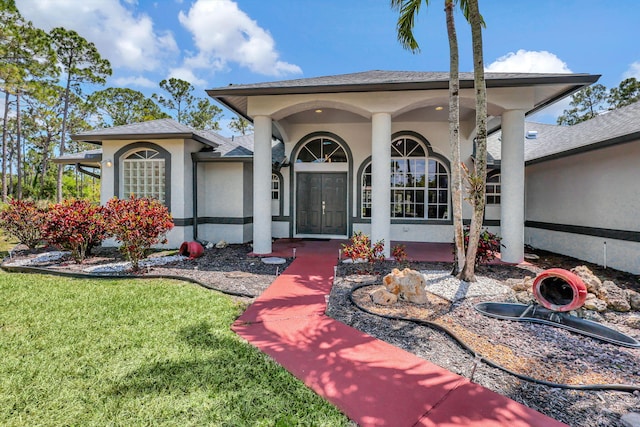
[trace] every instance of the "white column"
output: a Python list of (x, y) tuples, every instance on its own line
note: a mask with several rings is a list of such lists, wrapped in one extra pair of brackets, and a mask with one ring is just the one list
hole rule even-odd
[(254, 145), (253, 168), (253, 252), (257, 254), (268, 254), (272, 252), (271, 189), (271, 182), (272, 162), (271, 151), (272, 121), (270, 117), (266, 116), (256, 116), (254, 119)]
[(372, 117), (372, 201), (371, 224), (371, 237), (372, 243), (384, 239), (385, 249), (385, 257), (389, 258), (391, 245), (390, 238), (391, 234), (390, 229), (390, 172), (391, 150), (391, 115), (388, 113), (375, 113)]
[(510, 110), (503, 113), (502, 118), (501, 157), (501, 232), (503, 248), (501, 250), (501, 259), (506, 262), (518, 263), (523, 261), (524, 255), (524, 193), (525, 189), (524, 180), (524, 126), (525, 112), (521, 110)]

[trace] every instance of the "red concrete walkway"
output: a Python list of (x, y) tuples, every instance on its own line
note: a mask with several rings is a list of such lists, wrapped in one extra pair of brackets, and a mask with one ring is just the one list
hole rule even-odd
[(502, 426), (515, 427), (534, 426), (555, 427), (563, 424), (409, 353), (352, 328), (325, 315), (326, 301), (331, 289), (340, 241), (291, 241), (278, 243), (273, 254), (291, 256), (292, 250), (296, 247), (296, 259), (234, 324), (232, 329), (256, 347), (273, 358), (317, 393), (328, 400), (361, 426)]

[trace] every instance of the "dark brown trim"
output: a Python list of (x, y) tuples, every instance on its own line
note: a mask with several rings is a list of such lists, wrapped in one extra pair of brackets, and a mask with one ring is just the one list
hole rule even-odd
[(526, 227), (576, 234), (618, 240), (636, 242), (640, 242), (640, 232), (638, 231), (619, 230), (603, 228), (592, 227), (562, 224), (558, 224), (534, 221), (525, 221), (525, 227)]
[[(234, 225), (238, 225), (253, 224), (253, 217), (251, 216), (249, 217), (198, 217), (197, 221), (199, 225), (200, 224), (213, 224)], [(174, 226), (192, 226), (194, 222), (193, 218), (173, 218)]]

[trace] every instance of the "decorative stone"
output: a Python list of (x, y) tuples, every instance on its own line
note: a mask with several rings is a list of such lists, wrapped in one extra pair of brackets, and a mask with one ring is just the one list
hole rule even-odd
[(585, 302), (583, 306), (586, 310), (589, 310), (598, 312), (602, 312), (606, 311), (607, 307), (607, 303), (604, 301), (599, 299), (592, 293), (588, 293)]
[(523, 304), (527, 304), (527, 305), (531, 304), (535, 302), (535, 299), (532, 292), (524, 291), (519, 291), (521, 292), (516, 292), (515, 296), (517, 301)]
[(640, 316), (634, 315), (632, 315), (625, 319), (624, 324), (629, 327), (632, 328), (636, 329), (640, 329)]
[(609, 309), (620, 312), (627, 312), (631, 309), (626, 292), (611, 281), (604, 281), (600, 289), (601, 291), (599, 297), (606, 302)]
[(380, 305), (392, 305), (398, 302), (398, 295), (394, 294), (383, 288), (380, 288), (370, 293), (371, 298), (374, 303)]
[(220, 241), (216, 243), (215, 247), (218, 249), (222, 249), (227, 247), (228, 245), (228, 243), (224, 240), (220, 240)]
[(640, 311), (640, 293), (637, 292), (632, 290), (627, 289), (625, 292), (626, 292), (631, 309), (635, 311)]
[(599, 297), (600, 297), (600, 290), (602, 283), (600, 279), (596, 276), (591, 271), (588, 267), (583, 265), (574, 268), (570, 270), (572, 272), (582, 279), (586, 286), (588, 292), (592, 293)]
[(426, 304), (428, 300), (426, 293), (426, 282), (423, 275), (420, 272), (406, 268), (403, 270), (395, 269), (389, 274), (384, 277), (383, 283), (388, 291), (398, 296), (399, 300), (405, 300), (415, 304)]
[(531, 260), (538, 260), (540, 257), (538, 255), (529, 253), (525, 253), (524, 255), (524, 259)]
[(273, 265), (282, 264), (286, 263), (286, 260), (284, 258), (276, 257), (265, 257), (267, 258), (262, 258), (262, 262), (266, 264)]
[(524, 291), (530, 291), (532, 288), (532, 278), (528, 276), (523, 279), (518, 279), (510, 278), (506, 280), (506, 284), (513, 290), (517, 292)]

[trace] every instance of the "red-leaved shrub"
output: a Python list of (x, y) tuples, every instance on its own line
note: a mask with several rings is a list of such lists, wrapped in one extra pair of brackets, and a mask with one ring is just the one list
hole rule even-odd
[(344, 256), (355, 261), (361, 260), (373, 263), (376, 261), (384, 260), (384, 240), (379, 241), (372, 245), (369, 237), (361, 232), (357, 232), (350, 238), (350, 244), (342, 244), (342, 252)]
[(0, 226), (6, 233), (15, 238), (21, 243), (32, 249), (42, 242), (43, 238), (42, 232), (45, 221), (45, 209), (38, 207), (35, 202), (23, 200), (10, 200), (6, 206), (0, 212)]
[(109, 201), (106, 206), (109, 218), (109, 231), (121, 245), (120, 249), (123, 254), (131, 263), (134, 271), (138, 270), (140, 260), (144, 259), (146, 253), (153, 245), (167, 243), (165, 235), (174, 225), (168, 209), (158, 200), (147, 198), (138, 198), (132, 196), (128, 199), (120, 199), (114, 198)]
[[(487, 263), (495, 259), (497, 255), (500, 251), (502, 238), (486, 229), (483, 229), (480, 234), (476, 256), (476, 266)], [(468, 247), (469, 241), (469, 227), (465, 227), (464, 232), (464, 242), (465, 248)], [(455, 247), (454, 249), (454, 256), (455, 254)]]
[(72, 257), (76, 263), (82, 263), (91, 248), (98, 244), (107, 237), (106, 220), (103, 207), (97, 206), (86, 200), (69, 199), (57, 204), (52, 204), (47, 213), (44, 228), (44, 238), (51, 244), (70, 251)]

